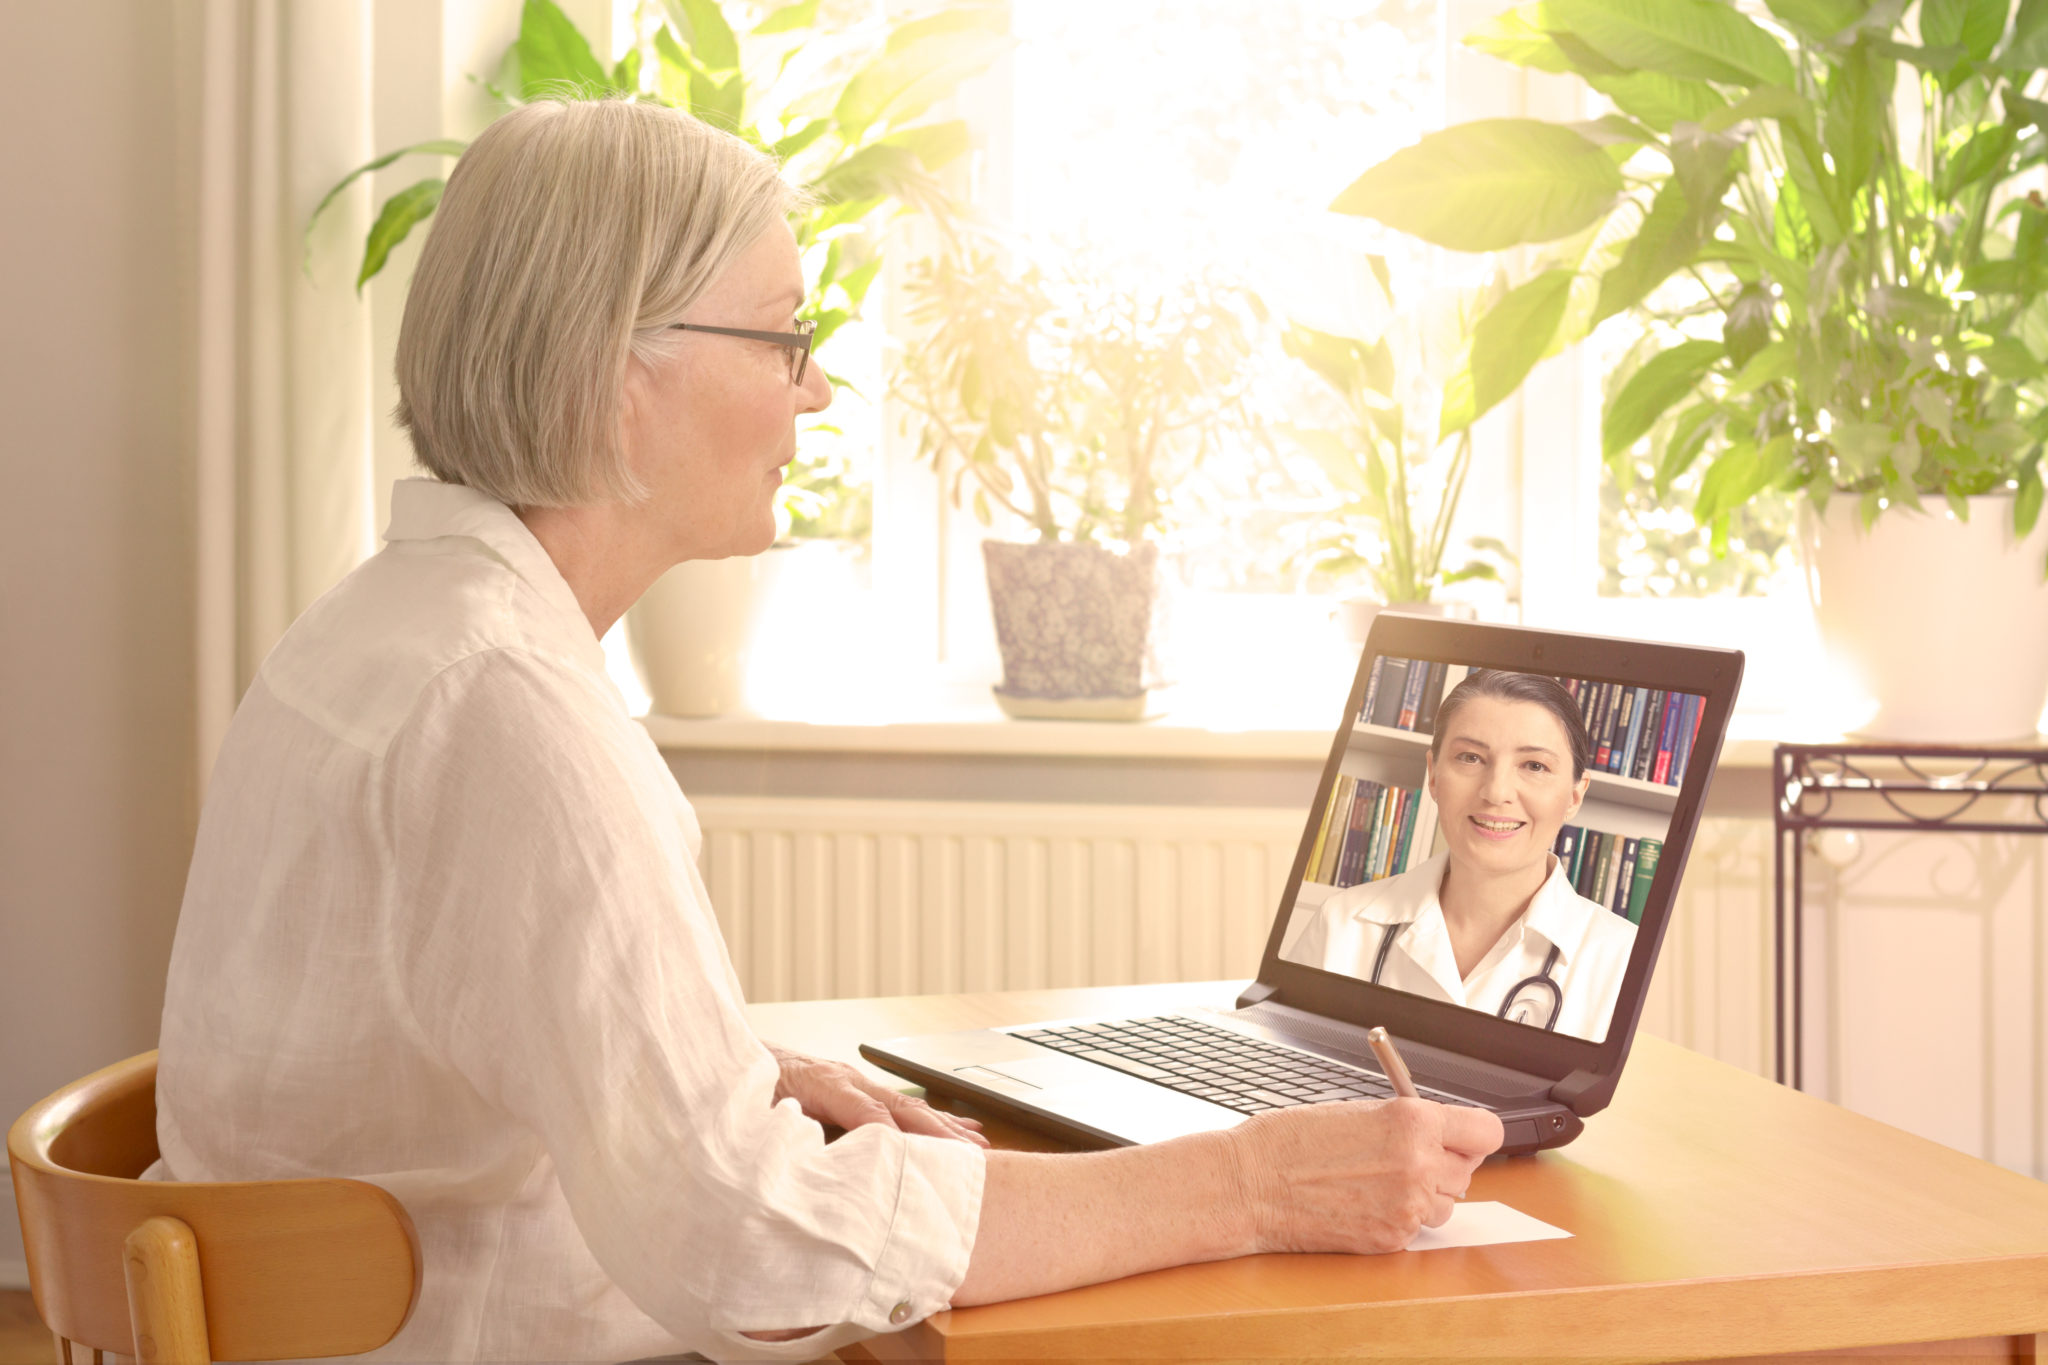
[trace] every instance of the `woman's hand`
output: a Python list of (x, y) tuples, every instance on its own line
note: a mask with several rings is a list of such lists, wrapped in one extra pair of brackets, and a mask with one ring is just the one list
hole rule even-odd
[(1490, 1111), (1413, 1099), (1308, 1105), (1256, 1116), (1230, 1132), (1257, 1251), (1382, 1252), (1404, 1249), (1421, 1227), (1445, 1224), (1480, 1161), (1500, 1146), (1504, 1135), (1500, 1119)]
[(921, 1100), (871, 1080), (854, 1067), (766, 1044), (781, 1068), (774, 1099), (796, 1098), (807, 1117), (848, 1130), (870, 1124), (883, 1124), (908, 1132), (960, 1140), (986, 1148), (989, 1144), (976, 1121), (936, 1110)]

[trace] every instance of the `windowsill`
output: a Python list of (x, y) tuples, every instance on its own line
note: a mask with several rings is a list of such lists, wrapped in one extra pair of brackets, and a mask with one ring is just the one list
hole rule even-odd
[[(732, 715), (709, 719), (686, 719), (650, 714), (641, 719), (659, 748), (668, 751), (737, 751), (1206, 760), (1323, 761), (1329, 753), (1335, 720), (1307, 713), (1307, 708), (1269, 709), (1262, 715), (1189, 697), (1169, 699), (1159, 717), (1141, 722), (1013, 720), (1001, 714), (986, 689), (963, 687), (930, 695), (894, 714), (840, 714), (818, 721), (768, 715)], [(1833, 738), (1801, 731), (1783, 714), (1736, 714), (1721, 756), (1721, 768), (1769, 769), (1775, 743)]]

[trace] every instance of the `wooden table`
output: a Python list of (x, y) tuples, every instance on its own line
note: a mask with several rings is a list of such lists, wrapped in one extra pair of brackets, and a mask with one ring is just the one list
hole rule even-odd
[[(1767, 1357), (1896, 1343), (1947, 1342), (1917, 1355), (2047, 1361), (2048, 1293), (2048, 1186), (1657, 1040), (1640, 1036), (1614, 1102), (1573, 1145), (1532, 1157), (1490, 1160), (1474, 1177), (1470, 1198), (1500, 1201), (1574, 1233), (1572, 1239), (1370, 1257), (1269, 1255), (1163, 1271), (1040, 1298), (941, 1313), (902, 1333), (874, 1339), (846, 1355), (885, 1361), (1442, 1359), (1654, 1361)], [(765, 1039), (853, 1062), (861, 1039), (1099, 1013), (1148, 1013), (1200, 1004), (1227, 1005), (1241, 982), (757, 1005), (750, 1014)], [(981, 1115), (998, 1145), (1055, 1151), (1060, 1144)], [(1916, 1353), (1876, 1352), (1891, 1362)]]

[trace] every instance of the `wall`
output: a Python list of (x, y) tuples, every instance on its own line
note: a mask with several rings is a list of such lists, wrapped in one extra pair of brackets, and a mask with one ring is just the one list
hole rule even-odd
[[(0, 85), (0, 164), (8, 168), (8, 210), (0, 225), (0, 565), (0, 1071), (0, 1122), (71, 1077), (154, 1045), (164, 971), (195, 820), (191, 508), (187, 354), (189, 178), (181, 161), (190, 53), (172, 5), (106, 0), (8, 6), (9, 75)], [(11, 1192), (0, 1198), (0, 1282), (22, 1282)]]

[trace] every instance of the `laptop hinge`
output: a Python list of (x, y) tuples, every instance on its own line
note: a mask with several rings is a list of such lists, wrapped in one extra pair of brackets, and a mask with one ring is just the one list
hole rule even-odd
[(1236, 1008), (1242, 1009), (1263, 1003), (1277, 994), (1278, 986), (1262, 981), (1254, 981), (1236, 998)]
[(1573, 1071), (1550, 1088), (1549, 1095), (1552, 1100), (1578, 1113), (1583, 1113), (1603, 1107), (1612, 1094), (1615, 1077), (1582, 1069)]

